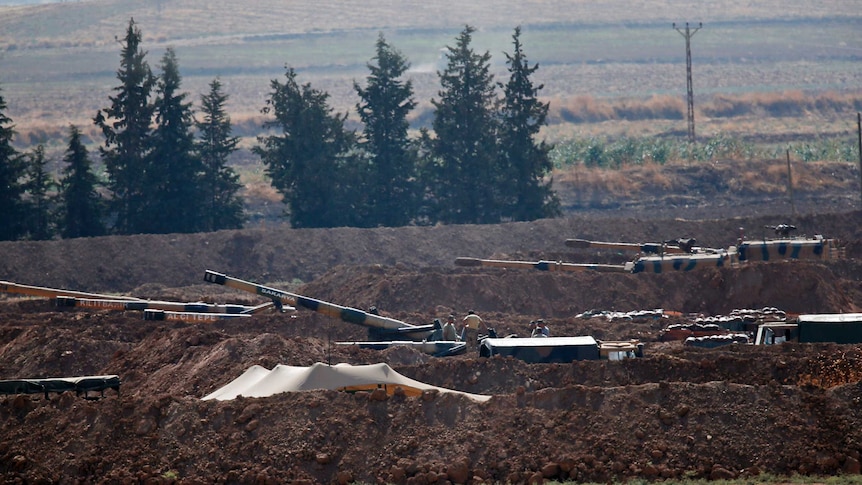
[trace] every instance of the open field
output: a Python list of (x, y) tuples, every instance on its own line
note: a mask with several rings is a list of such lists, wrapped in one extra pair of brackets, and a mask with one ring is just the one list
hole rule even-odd
[[(96, 111), (106, 106), (116, 81), (120, 47), (115, 38), (123, 36), (130, 17), (141, 27), (150, 64), (155, 71), (165, 46), (176, 48), (186, 89), (195, 101), (214, 77), (220, 76), (231, 99), (228, 109), (236, 121), (255, 120), (268, 92), (270, 79), (282, 77), (285, 64), (297, 67), (301, 79), (331, 94), (331, 104), (339, 111), (350, 111), (357, 100), (351, 84), (367, 75), (377, 34), (382, 32), (412, 63), (411, 77), (422, 112), (439, 89), (435, 70), (441, 67), (440, 53), (467, 23), (478, 27), (473, 46), (491, 52), (498, 80), (505, 77), (504, 61), (513, 28), (521, 24), (527, 56), (541, 66), (534, 79), (545, 86), (541, 94), (552, 102), (552, 111), (572, 97), (585, 95), (601, 99), (644, 99), (654, 96), (685, 96), (685, 42), (670, 24), (703, 21), (705, 27), (693, 37), (694, 86), (698, 104), (713, 95), (795, 91), (812, 92), (857, 90), (862, 73), (861, 13), (849, 2), (759, 2), (756, 6), (746, 2), (617, 1), (596, 3), (580, 1), (475, 2), (468, 5), (447, 1), (417, 2), (378, 2), (360, 7), (344, 1), (289, 3), (270, 1), (251, 2), (238, 11), (234, 3), (187, 0), (136, 3), (94, 0), (80, 2), (0, 8), (0, 84), (19, 133), (48, 141), (73, 123), (87, 130)], [(582, 128), (617, 135), (639, 129), (622, 122)], [(787, 120), (759, 122), (763, 130), (782, 131)], [(722, 126), (704, 118), (699, 123), (704, 133), (720, 131)], [(800, 117), (805, 124), (834, 122)], [(581, 125), (557, 132), (577, 133)], [(675, 123), (684, 133), (684, 120)]]

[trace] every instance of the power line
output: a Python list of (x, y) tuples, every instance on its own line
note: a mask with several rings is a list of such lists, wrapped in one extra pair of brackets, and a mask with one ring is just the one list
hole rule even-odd
[(702, 23), (699, 23), (697, 28), (691, 30), (687, 21), (684, 32), (673, 23), (672, 27), (680, 33), (686, 39), (686, 61), (687, 83), (687, 110), (688, 132), (688, 138), (689, 142), (694, 143), (696, 139), (695, 133), (694, 112), (694, 100), (692, 74), (691, 49), (691, 38), (696, 32), (702, 28)]

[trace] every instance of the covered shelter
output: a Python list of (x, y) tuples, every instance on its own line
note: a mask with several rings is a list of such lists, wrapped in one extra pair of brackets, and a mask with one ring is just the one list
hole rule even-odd
[(270, 370), (258, 365), (251, 366), (241, 375), (229, 383), (202, 398), (204, 400), (231, 400), (240, 396), (247, 397), (266, 397), (281, 393), (326, 389), (353, 392), (383, 389), (390, 395), (394, 394), (396, 388), (401, 388), (407, 396), (420, 396), (424, 391), (433, 389), (440, 392), (461, 394), (477, 401), (487, 401), (491, 396), (468, 393), (430, 385), (403, 376), (384, 363), (356, 366), (344, 363), (333, 365), (316, 363), (309, 367), (301, 367), (279, 364)]
[(32, 378), (5, 380), (0, 381), (0, 395), (27, 394), (43, 393), (48, 398), (50, 393), (62, 393), (68, 391), (88, 397), (90, 392), (100, 392), (102, 397), (106, 389), (113, 389), (119, 393), (121, 381), (118, 375), (101, 375), (99, 376), (63, 377), (47, 378)]
[(592, 336), (577, 336), (573, 337), (495, 338), (485, 338), (480, 345), (480, 357), (491, 357), (495, 355), (510, 356), (531, 363), (567, 363), (579, 360), (600, 360), (600, 354), (598, 342)]

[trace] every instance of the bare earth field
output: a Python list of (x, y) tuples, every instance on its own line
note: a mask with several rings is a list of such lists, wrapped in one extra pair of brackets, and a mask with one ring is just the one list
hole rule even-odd
[[(64, 241), (0, 243), (0, 278), (17, 283), (174, 301), (257, 304), (265, 299), (201, 281), (207, 269), (363, 310), (375, 304), (385, 315), (416, 325), (473, 308), (502, 334), (524, 334), (529, 321), (544, 317), (555, 336), (588, 335), (608, 340), (637, 338), (645, 343), (645, 358), (619, 362), (585, 361), (562, 364), (529, 364), (509, 358), (479, 358), (473, 347), (461, 356), (437, 358), (405, 348), (374, 351), (333, 344), (366, 339), (366, 328), (303, 310), (207, 324), (144, 321), (141, 312), (58, 309), (48, 300), (0, 295), (0, 379), (117, 374), (122, 379), (121, 392), (107, 391), (103, 399), (89, 400), (70, 394), (0, 396), (0, 472), (7, 483), (537, 483), (547, 480), (605, 482), (633, 479), (755, 477), (759, 474), (859, 475), (862, 449), (862, 345), (788, 344), (775, 347), (740, 345), (700, 349), (660, 340), (661, 329), (691, 313), (718, 316), (739, 309), (774, 307), (789, 312), (862, 312), (862, 212), (854, 211), (849, 190), (842, 197), (800, 193), (793, 220), (778, 195), (756, 194), (686, 207), (655, 197), (652, 205), (568, 213), (567, 218), (487, 226), (451, 226), (366, 229), (296, 230), (278, 226), (192, 235), (110, 237)], [(792, 221), (803, 235), (823, 234), (843, 242), (848, 259), (835, 262), (774, 262), (673, 274), (558, 273), (454, 266), (455, 256), (582, 262), (622, 262), (633, 255), (570, 249), (562, 243), (569, 238), (646, 242), (693, 235), (705, 247), (729, 247), (743, 226), (749, 238), (770, 235), (763, 226)], [(311, 391), (221, 402), (200, 400), (256, 364), (307, 366), (317, 362), (361, 364), (385, 362), (404, 375), (437, 386), (494, 396), (482, 404), (458, 395), (430, 393), (414, 397)], [(576, 317), (588, 309), (628, 311), (660, 308), (681, 313), (679, 317), (625, 321)]]

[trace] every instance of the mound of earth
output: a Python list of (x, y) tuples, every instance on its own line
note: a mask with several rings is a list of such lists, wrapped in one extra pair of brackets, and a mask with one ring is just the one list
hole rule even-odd
[[(73, 393), (0, 396), (0, 472), (8, 483), (539, 483), (546, 480), (605, 482), (632, 479), (700, 478), (717, 479), (773, 474), (831, 475), (860, 473), (862, 431), (862, 346), (837, 344), (729, 345), (709, 350), (659, 338), (666, 325), (691, 321), (693, 314), (719, 316), (735, 310), (775, 307), (789, 313), (862, 311), (861, 212), (800, 215), (793, 222), (804, 235), (822, 234), (840, 240), (848, 258), (840, 261), (755, 263), (674, 274), (563, 273), (454, 266), (455, 257), (621, 263), (632, 254), (568, 249), (563, 243), (567, 238), (644, 242), (694, 235), (702, 246), (725, 248), (735, 243), (743, 226), (748, 238), (768, 235), (765, 226), (786, 222), (771, 216), (723, 219), (612, 218), (595, 215), (488, 226), (307, 230), (272, 227), (192, 235), (110, 237), (61, 241), (1, 243), (0, 276), (16, 283), (173, 301), (257, 304), (267, 299), (201, 280), (208, 269), (352, 308), (377, 307), (383, 315), (416, 325), (473, 309), (501, 334), (525, 335), (530, 321), (541, 317), (550, 323), (552, 335), (590, 335), (603, 340), (640, 339), (645, 345), (645, 357), (621, 361), (581, 361), (563, 364), (530, 364), (510, 358), (479, 358), (473, 341), (462, 356), (435, 357), (402, 347), (377, 352), (337, 342), (367, 340), (367, 328), (306, 310), (262, 312), (249, 318), (200, 323), (143, 320), (141, 312), (58, 308), (48, 299), (0, 295), (0, 379), (118, 374), (122, 388), (88, 400)], [(463, 396), (428, 392), (419, 397), (319, 390), (221, 402), (200, 400), (254, 366), (311, 365), (317, 362), (361, 364), (385, 362), (405, 376), (437, 386), (494, 396), (481, 404)], [(577, 316), (589, 310), (631, 311), (663, 308), (664, 317), (620, 319)]]

